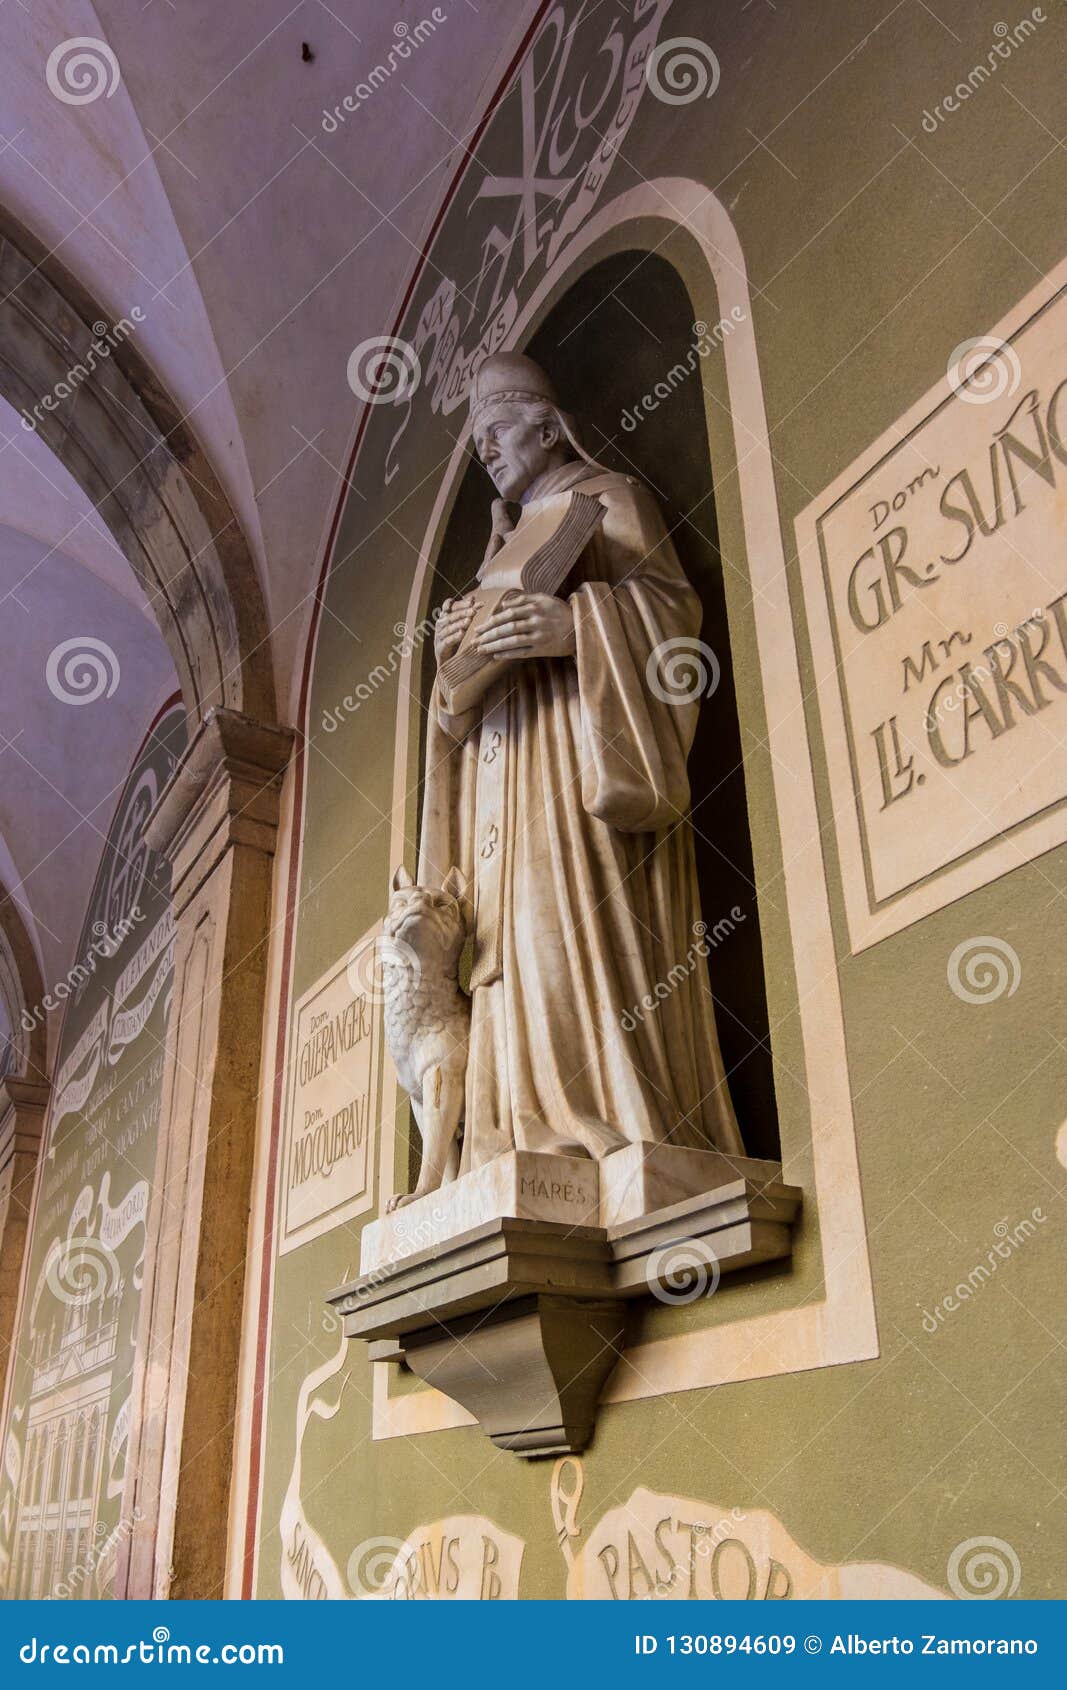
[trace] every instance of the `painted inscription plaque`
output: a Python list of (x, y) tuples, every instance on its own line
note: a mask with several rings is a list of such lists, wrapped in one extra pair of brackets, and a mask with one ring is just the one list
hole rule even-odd
[(1067, 263), (987, 336), (952, 349), (946, 378), (798, 518), (797, 533), (853, 949), (860, 951), (1067, 839), (1067, 423)]
[(281, 1255), (371, 1207), (373, 1198), (372, 1136), (377, 1113), (380, 1055), (380, 992), (375, 988), (377, 927), (367, 934), (304, 995), (296, 1009), (289, 1063), (287, 1125), (281, 1172)]

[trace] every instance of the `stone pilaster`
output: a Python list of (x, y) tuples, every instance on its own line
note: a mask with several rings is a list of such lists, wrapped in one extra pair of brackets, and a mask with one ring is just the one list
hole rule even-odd
[(29, 1213), (50, 1087), (43, 1081), (7, 1075), (0, 1083), (0, 1396), (6, 1381), (14, 1336), (19, 1285), (28, 1230)]
[(281, 779), (293, 743), (290, 731), (260, 725), (234, 711), (210, 711), (163, 793), (149, 824), (148, 842), (170, 860), (177, 939), (157, 1156), (147, 1227), (146, 1264), (139, 1323), (123, 1513), (134, 1524), (120, 1551), (115, 1596), (209, 1598), (222, 1595), (264, 1003), (273, 857)]

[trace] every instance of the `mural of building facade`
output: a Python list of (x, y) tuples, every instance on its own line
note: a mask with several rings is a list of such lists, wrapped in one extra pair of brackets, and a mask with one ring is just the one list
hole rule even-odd
[(102, 857), (75, 964), (62, 995), (67, 1003), (24, 1284), (24, 1299), (10, 1374), (4, 1453), (3, 1556), (5, 1595), (26, 1598), (108, 1596), (119, 1535), (137, 1311), (144, 1267), (145, 1225), (156, 1144), (174, 936), (165, 869), (143, 839), (145, 822), (181, 753), (184, 732), (183, 711), (171, 707), (152, 727), (119, 799)]

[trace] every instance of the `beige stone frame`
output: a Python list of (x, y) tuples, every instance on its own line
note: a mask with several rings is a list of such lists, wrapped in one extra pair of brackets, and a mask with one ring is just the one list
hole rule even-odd
[[(818, 691), (851, 944), (857, 954), (1067, 841), (1067, 801), (1062, 799), (1047, 808), (1037, 808), (976, 846), (934, 867), (911, 884), (877, 899), (869, 889), (870, 860), (860, 796), (853, 770), (847, 687), (835, 650), (831, 609), (823, 576), (820, 523), (827, 513), (873, 473), (886, 457), (903, 450), (913, 435), (954, 399), (950, 371), (941, 378), (797, 516), (795, 527), (813, 657), (818, 675), (826, 680)], [(1030, 327), (1067, 289), (1067, 259), (1059, 264), (981, 338), (989, 345), (1011, 346), (1012, 339)], [(1067, 311), (1067, 301), (1060, 300), (1059, 311)]]
[[(812, 1126), (813, 1182), (798, 1176), (801, 1146), (783, 1146), (784, 1179), (806, 1185), (806, 1195), (818, 1211), (825, 1293), (823, 1300), (637, 1345), (620, 1364), (603, 1398), (607, 1404), (873, 1358), (879, 1353), (836, 955), (770, 445), (743, 253), (722, 202), (694, 180), (662, 177), (619, 196), (590, 220), (527, 303), (515, 326), (512, 341), (521, 345), (575, 265), (605, 244), (653, 248), (674, 231), (695, 241), (702, 274), (695, 277), (696, 304), (710, 287), (718, 308), (704, 313), (709, 322), (740, 312), (738, 326), (723, 342), (743, 528), (748, 559), (793, 954)], [(408, 1436), (474, 1423), (455, 1403), (431, 1389), (391, 1396), (389, 1363), (374, 1366), (373, 1438)], [(469, 430), (463, 432), (442, 479), (409, 598), (407, 625), (414, 628), (424, 614), (432, 572), (459, 479), (466, 468)], [(390, 861), (401, 861), (409, 829), (408, 798), (415, 782), (411, 760), (418, 742), (410, 707), (398, 717), (395, 746)], [(381, 1190), (394, 1189), (393, 1136), (382, 1134)], [(412, 658), (407, 657), (399, 676), (399, 698), (414, 698)], [(391, 1075), (383, 1094), (383, 1118), (389, 1120), (399, 1102)]]

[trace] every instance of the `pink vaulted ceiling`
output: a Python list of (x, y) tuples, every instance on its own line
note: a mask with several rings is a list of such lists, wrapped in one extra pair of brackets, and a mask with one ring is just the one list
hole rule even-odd
[[(345, 378), (349, 353), (361, 340), (388, 331), (430, 221), (468, 135), (535, 9), (533, 0), (504, 7), (480, 0), (444, 0), (443, 18), (393, 79), (331, 136), (320, 121), (433, 6), (346, 0), (37, 0), (3, 6), (0, 63), (0, 198), (91, 292), (109, 323), (140, 310), (137, 345), (197, 432), (238, 514), (264, 583), (282, 715), (295, 711), (299, 658), (321, 549), (359, 409)], [(20, 899), (49, 986), (70, 964), (114, 796), (151, 714), (175, 684), (171, 664), (133, 574), (85, 498), (42, 443), (0, 401), (0, 880)], [(44, 675), (50, 652), (75, 635), (106, 643), (123, 676), (114, 696), (77, 708), (52, 696)], [(120, 69), (114, 92), (80, 105), (58, 98), (46, 75), (50, 54), (79, 36), (105, 41)]]
[[(106, 317), (117, 319), (140, 306), (139, 345), (200, 435), (241, 519), (265, 583), (282, 711), (293, 709), (294, 669), (316, 563), (357, 412), (346, 378), (347, 355), (363, 338), (387, 331), (421, 239), (491, 82), (524, 31), (534, 5), (445, 0), (444, 19), (390, 82), (332, 136), (321, 129), (322, 108), (335, 106), (395, 44), (398, 21), (417, 24), (433, 7), (381, 5), (381, 0), (152, 0), (145, 6), (126, 0), (36, 0), (32, 8), (6, 6), (0, 76), (0, 196), (96, 295)], [(118, 60), (122, 79), (112, 96), (67, 105), (48, 89), (45, 66), (54, 47), (78, 35), (104, 39)]]

